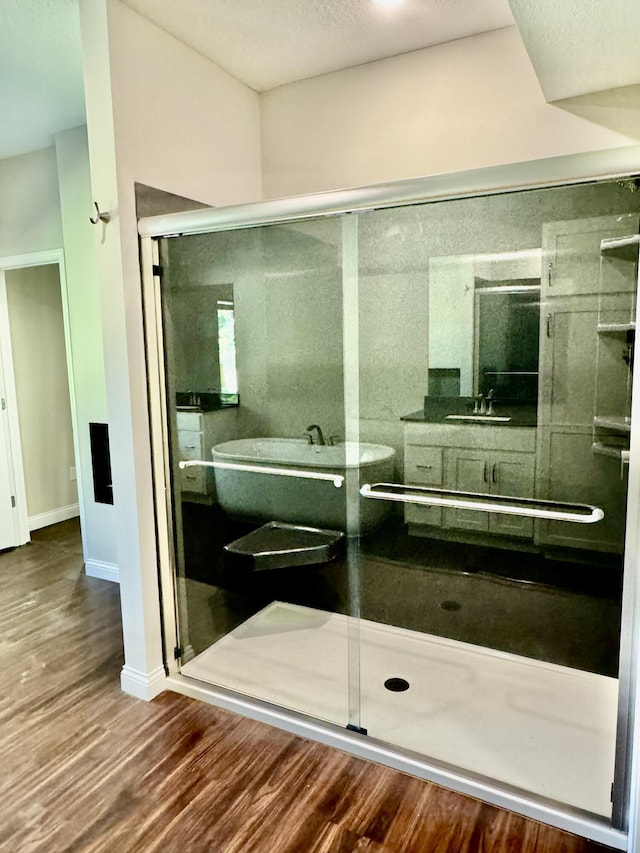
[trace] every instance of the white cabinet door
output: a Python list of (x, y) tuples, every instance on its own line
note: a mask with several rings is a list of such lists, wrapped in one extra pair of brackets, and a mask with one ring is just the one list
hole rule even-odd
[(572, 296), (588, 294), (596, 294), (600, 292), (600, 240), (605, 237), (620, 237), (638, 232), (638, 214), (626, 214), (621, 216), (607, 216), (548, 223), (543, 226), (542, 296)]
[(541, 522), (538, 541), (549, 545), (605, 551), (622, 552), (624, 535), (627, 476), (625, 472), (621, 479), (620, 467), (612, 459), (592, 454), (592, 434), (552, 432), (550, 436), (550, 466), (546, 498), (551, 500), (591, 504), (598, 506), (604, 510), (605, 515), (603, 520), (593, 524), (576, 524), (565, 522)]
[[(534, 477), (535, 463), (533, 455), (506, 453), (495, 453), (491, 461), (491, 491), (493, 495), (503, 495), (517, 497), (534, 497)], [(533, 520), (529, 518), (505, 514), (490, 514), (489, 529), (492, 533), (505, 535), (531, 538), (533, 534)]]
[(581, 427), (590, 430), (593, 424), (597, 345), (597, 305), (595, 299), (585, 299), (574, 303), (549, 301), (542, 331), (541, 344), (541, 371), (539, 417), (540, 425), (553, 427), (564, 426)]
[[(454, 472), (455, 480), (451, 487), (459, 491), (472, 492), (494, 496), (501, 495), (516, 497), (534, 497), (534, 476), (535, 462), (533, 454), (515, 453), (496, 451), (454, 451), (450, 452), (454, 458), (450, 471)], [(533, 537), (533, 519), (512, 515), (451, 509), (446, 511), (446, 526), (508, 536)]]
[[(476, 493), (489, 493), (491, 488), (490, 479), (490, 454), (485, 451), (478, 451), (452, 450), (447, 453), (452, 459), (452, 463), (449, 467), (449, 473), (452, 479), (449, 487), (457, 491)], [(489, 517), (487, 513), (472, 510), (448, 509), (445, 512), (445, 523), (447, 527), (460, 528), (483, 532), (489, 529)]]
[[(414, 445), (405, 445), (404, 482), (409, 485), (432, 487), (442, 486), (443, 468), (443, 448)], [(404, 510), (405, 522), (409, 524), (440, 526), (442, 522), (442, 508), (435, 506), (421, 506), (414, 504), (406, 504)]]

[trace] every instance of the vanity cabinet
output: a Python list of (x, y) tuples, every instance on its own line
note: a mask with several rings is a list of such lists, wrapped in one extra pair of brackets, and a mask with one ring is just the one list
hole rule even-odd
[[(211, 455), (206, 449), (208, 443), (205, 434), (211, 419), (205, 413), (197, 412), (177, 412), (178, 443), (180, 460), (200, 460), (209, 459)], [(180, 491), (203, 495), (211, 494), (212, 488), (211, 470), (201, 467), (192, 467), (184, 469), (178, 469), (177, 473)]]
[[(535, 462), (533, 453), (510, 453), (502, 451), (464, 450), (448, 450), (451, 486), (459, 491), (533, 498), (535, 485), (534, 480)], [(447, 508), (445, 512), (445, 526), (480, 531), (509, 536), (533, 537), (533, 522), (531, 518), (525, 518), (514, 515), (483, 513), (473, 511)]]
[[(438, 487), (445, 489), (491, 495), (506, 495), (534, 498), (535, 480), (535, 428), (427, 424), (420, 424), (405, 424), (405, 484)], [(470, 531), (495, 536), (531, 538), (533, 534), (532, 519), (515, 516), (458, 509), (405, 504), (405, 520), (412, 535), (437, 535), (438, 530), (456, 532)]]
[[(212, 446), (237, 436), (238, 428), (238, 410), (235, 406), (230, 408), (205, 412), (189, 411), (178, 411), (176, 420), (177, 434), (177, 445), (180, 460), (212, 460)], [(180, 469), (175, 465), (175, 473), (178, 490), (182, 493), (182, 499), (198, 502), (213, 502), (215, 498), (215, 481), (213, 468), (195, 467)]]

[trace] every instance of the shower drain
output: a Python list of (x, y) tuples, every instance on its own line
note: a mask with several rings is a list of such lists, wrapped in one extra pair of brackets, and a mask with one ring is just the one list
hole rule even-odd
[(410, 686), (409, 682), (406, 679), (398, 677), (392, 677), (383, 682), (386, 689), (392, 692), (402, 692), (408, 690)]

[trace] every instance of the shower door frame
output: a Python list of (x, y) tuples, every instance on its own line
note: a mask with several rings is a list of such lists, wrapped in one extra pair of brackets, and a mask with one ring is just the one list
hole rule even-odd
[(614, 779), (615, 796), (612, 821), (552, 802), (481, 776), (425, 758), (387, 744), (226, 689), (198, 683), (181, 675), (174, 655), (177, 633), (177, 614), (172, 604), (174, 583), (168, 460), (158, 287), (153, 268), (157, 261), (157, 242), (161, 237), (218, 232), (453, 199), (628, 178), (640, 172), (640, 146), (560, 157), (432, 177), (411, 179), (359, 189), (321, 193), (286, 199), (158, 216), (139, 220), (153, 465), (166, 666), (168, 688), (395, 768), (608, 845), (640, 853), (640, 757), (632, 745), (640, 736), (638, 649), (640, 633), (640, 607), (638, 578), (640, 551), (640, 370), (634, 373), (624, 565), (616, 759)]

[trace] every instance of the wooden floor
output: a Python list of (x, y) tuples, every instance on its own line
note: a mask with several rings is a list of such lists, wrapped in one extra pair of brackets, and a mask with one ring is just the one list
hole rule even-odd
[(235, 853), (348, 853), (355, 850), (388, 853), (585, 853), (608, 849), (424, 782), (175, 694), (164, 694), (150, 704), (122, 695), (118, 683), (122, 659), (118, 586), (84, 576), (76, 523), (68, 522), (35, 533), (31, 544), (0, 555), (0, 756), (0, 850), (13, 853), (69, 851)]

